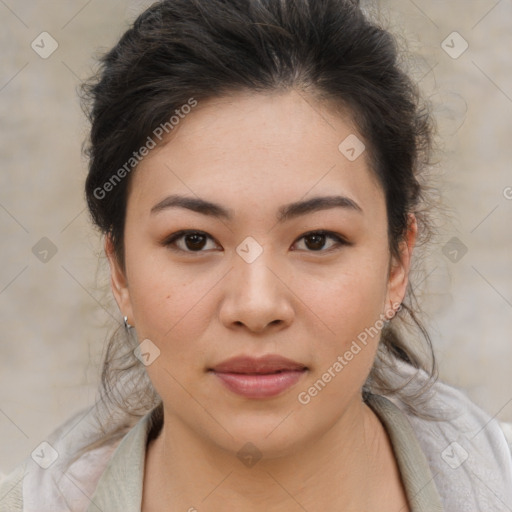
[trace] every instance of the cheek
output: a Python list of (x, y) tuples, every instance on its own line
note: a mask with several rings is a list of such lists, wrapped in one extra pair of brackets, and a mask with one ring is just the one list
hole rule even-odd
[(210, 321), (213, 313), (211, 301), (216, 284), (222, 279), (223, 274), (222, 269), (195, 266), (194, 271), (169, 262), (165, 255), (160, 255), (156, 258), (143, 258), (135, 251), (131, 254), (127, 254), (127, 266), (130, 294), (137, 334), (140, 340), (148, 338), (152, 341), (164, 352), (172, 352), (172, 360), (178, 362), (198, 347), (191, 341), (199, 338)]
[(319, 327), (323, 325), (326, 333), (339, 340), (345, 342), (374, 323), (384, 311), (384, 306), (387, 288), (387, 261), (385, 256), (374, 252), (369, 256), (361, 251), (355, 251), (337, 267), (332, 267), (314, 275), (305, 271), (293, 280), (293, 289), (304, 301), (318, 318)]
[[(354, 252), (338, 270), (330, 273), (330, 279), (317, 277), (315, 284), (311, 278), (303, 279), (303, 286), (297, 293), (306, 298), (312, 310), (322, 320), (315, 323), (322, 331), (309, 333), (311, 349), (314, 354), (314, 371), (305, 386), (300, 389), (301, 393), (299, 403), (303, 404), (315, 401), (316, 405), (307, 411), (312, 414), (318, 411), (317, 407), (338, 409), (349, 396), (353, 396), (362, 387), (373, 364), (383, 326), (383, 306), (386, 298), (387, 266), (386, 254), (376, 251)], [(314, 321), (314, 314), (308, 316)], [(327, 334), (319, 336), (319, 332)]]
[(372, 368), (384, 324), (383, 317), (383, 306), (386, 295), (385, 267), (374, 261), (374, 265), (360, 265), (351, 272), (341, 272), (321, 290), (305, 284), (304, 293), (309, 289), (310, 302), (328, 328), (321, 331), (328, 332), (326, 336), (310, 335), (312, 351), (315, 355), (313, 372), (301, 388), (297, 390), (297, 400), (304, 415), (304, 422), (308, 419), (314, 424), (327, 411), (338, 412), (344, 409), (351, 397), (357, 396)]
[(201, 302), (201, 294), (192, 292), (169, 294), (167, 289), (160, 297), (157, 291), (153, 289), (150, 297), (144, 297), (143, 293), (137, 296), (135, 308), (136, 312), (137, 332), (140, 338), (149, 338), (162, 348), (166, 350), (172, 350), (174, 354), (184, 350), (193, 348), (191, 341), (199, 337), (201, 333), (208, 314), (205, 310), (205, 304)]

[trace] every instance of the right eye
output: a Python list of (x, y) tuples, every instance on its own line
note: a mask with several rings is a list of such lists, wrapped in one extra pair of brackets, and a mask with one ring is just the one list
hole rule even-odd
[(214, 249), (218, 246), (211, 236), (204, 232), (191, 230), (182, 230), (171, 235), (164, 240), (163, 245), (170, 248), (171, 250), (191, 253), (194, 252), (207, 252), (203, 249), (207, 246), (208, 241), (212, 241), (214, 245)]

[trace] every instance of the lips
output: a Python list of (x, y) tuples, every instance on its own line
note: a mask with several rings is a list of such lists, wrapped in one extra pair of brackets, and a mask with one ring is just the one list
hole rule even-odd
[(308, 369), (304, 364), (276, 355), (268, 355), (260, 358), (255, 358), (244, 356), (240, 356), (229, 359), (209, 369), (213, 374), (217, 376), (222, 384), (231, 391), (247, 398), (266, 398), (275, 396), (280, 394), (298, 382)]
[(268, 374), (286, 371), (295, 371), (307, 369), (305, 365), (278, 355), (268, 355), (260, 358), (253, 358), (245, 356), (240, 356), (229, 359), (215, 366), (212, 370), (218, 373), (262, 374)]

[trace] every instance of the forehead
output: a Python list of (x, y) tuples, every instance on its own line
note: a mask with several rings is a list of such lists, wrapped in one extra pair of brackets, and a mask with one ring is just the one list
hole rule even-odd
[(365, 210), (368, 214), (381, 215), (384, 202), (383, 192), (369, 167), (366, 151), (362, 150), (364, 144), (349, 115), (337, 111), (307, 95), (294, 91), (285, 93), (261, 94), (241, 94), (209, 100), (198, 104), (189, 114), (183, 117), (167, 139), (142, 160), (132, 178), (129, 206), (145, 209), (172, 193), (186, 194), (231, 204), (234, 210), (245, 207), (260, 208), (320, 195), (343, 194), (366, 206)]

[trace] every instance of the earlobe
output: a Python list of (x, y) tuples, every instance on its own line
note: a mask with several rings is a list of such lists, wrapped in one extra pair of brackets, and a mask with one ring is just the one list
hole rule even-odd
[(133, 317), (129, 290), (125, 272), (121, 265), (115, 252), (111, 237), (108, 234), (105, 238), (104, 249), (109, 263), (111, 280), (111, 289), (122, 316), (127, 318), (127, 322), (131, 324)]
[(405, 296), (411, 264), (413, 250), (416, 242), (417, 232), (417, 223), (415, 215), (411, 213), (408, 216), (408, 228), (406, 236), (400, 245), (400, 260), (393, 256), (389, 274), (388, 287), (388, 293), (386, 298), (387, 304), (390, 308), (394, 304), (400, 304)]

